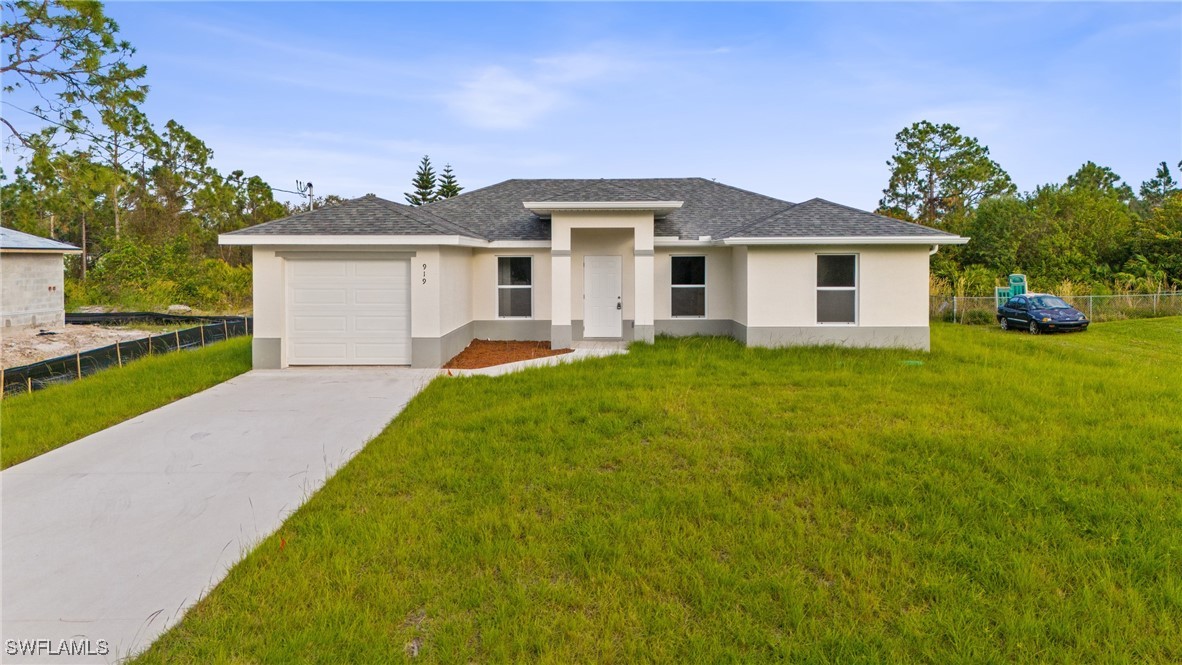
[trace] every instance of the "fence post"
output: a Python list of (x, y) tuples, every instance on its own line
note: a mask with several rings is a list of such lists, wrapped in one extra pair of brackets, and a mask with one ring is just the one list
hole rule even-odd
[(147, 339), (148, 339), (148, 351), (149, 351), (148, 355), (152, 355), (153, 351), (153, 339), (151, 335), (149, 335)]
[(76, 366), (77, 378), (81, 380), (82, 376), (80, 361), (80, 352), (76, 352)]
[(228, 327), (228, 323), (226, 319), (223, 319), (224, 338), (228, 340), (229, 338)]
[(123, 366), (121, 354), (120, 342), (117, 339), (116, 344), (117, 360), (119, 368)]
[(201, 347), (204, 348), (205, 346), (205, 339), (204, 330), (205, 324), (203, 323), (199, 326)]
[(952, 299), (953, 301), (953, 323), (957, 323), (958, 300), (957, 296), (954, 295)]
[(179, 329), (175, 331), (174, 332), (177, 349), (177, 351), (181, 350), (181, 345), (179, 337)]
[(26, 381), (27, 393), (31, 393), (32, 392), (31, 383), (31, 377), (27, 376)]
[(1093, 320), (1093, 301), (1094, 297), (1090, 295), (1088, 297), (1088, 317), (1089, 321)]

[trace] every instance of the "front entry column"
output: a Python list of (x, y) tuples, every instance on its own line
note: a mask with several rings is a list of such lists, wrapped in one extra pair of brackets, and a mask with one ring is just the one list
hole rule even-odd
[(563, 250), (554, 249), (551, 253), (551, 299), (551, 336), (550, 340), (552, 349), (570, 348), (572, 343), (571, 302), (571, 254), (569, 249)]
[(655, 258), (653, 249), (635, 249), (634, 254), (634, 322), (633, 339), (640, 342), (653, 343), (655, 336), (654, 285)]

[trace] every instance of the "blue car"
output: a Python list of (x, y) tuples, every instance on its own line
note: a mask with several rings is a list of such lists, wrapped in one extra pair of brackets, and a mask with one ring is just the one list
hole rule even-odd
[(1002, 330), (1017, 329), (1024, 329), (1033, 334), (1061, 331), (1086, 331), (1090, 322), (1084, 314), (1070, 305), (1062, 299), (1054, 295), (1029, 293), (1013, 297), (998, 308), (997, 319)]

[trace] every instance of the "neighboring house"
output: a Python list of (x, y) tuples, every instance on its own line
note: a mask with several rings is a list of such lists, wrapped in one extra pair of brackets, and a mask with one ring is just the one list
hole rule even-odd
[(418, 208), (400, 205), (371, 195), (219, 236), (222, 245), (252, 245), (254, 274), (254, 366), (260, 368), (323, 364), (404, 364), (437, 368), (475, 339), (548, 340), (557, 349), (582, 339), (652, 340), (655, 335), (727, 335), (752, 346), (823, 344), (928, 349), (928, 257), (942, 244), (965, 244), (966, 238), (817, 199), (795, 204), (699, 178), (586, 180), (511, 180)]
[(64, 324), (64, 254), (80, 254), (80, 249), (72, 245), (6, 228), (0, 227), (0, 318), (7, 329), (37, 326), (55, 326)]

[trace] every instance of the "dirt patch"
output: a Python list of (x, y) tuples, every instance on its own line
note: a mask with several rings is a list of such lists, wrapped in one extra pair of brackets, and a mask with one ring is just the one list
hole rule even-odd
[[(27, 328), (13, 331), (5, 330), (1, 333), (0, 366), (11, 368), (109, 345), (119, 341), (143, 338), (156, 333), (148, 331), (120, 327), (89, 325), (63, 325), (45, 328)], [(39, 335), (41, 331), (56, 333), (47, 335)]]
[(474, 340), (467, 348), (448, 362), (443, 368), (448, 369), (478, 369), (513, 362), (559, 355), (570, 353), (573, 349), (551, 349), (550, 342), (538, 341), (506, 341)]

